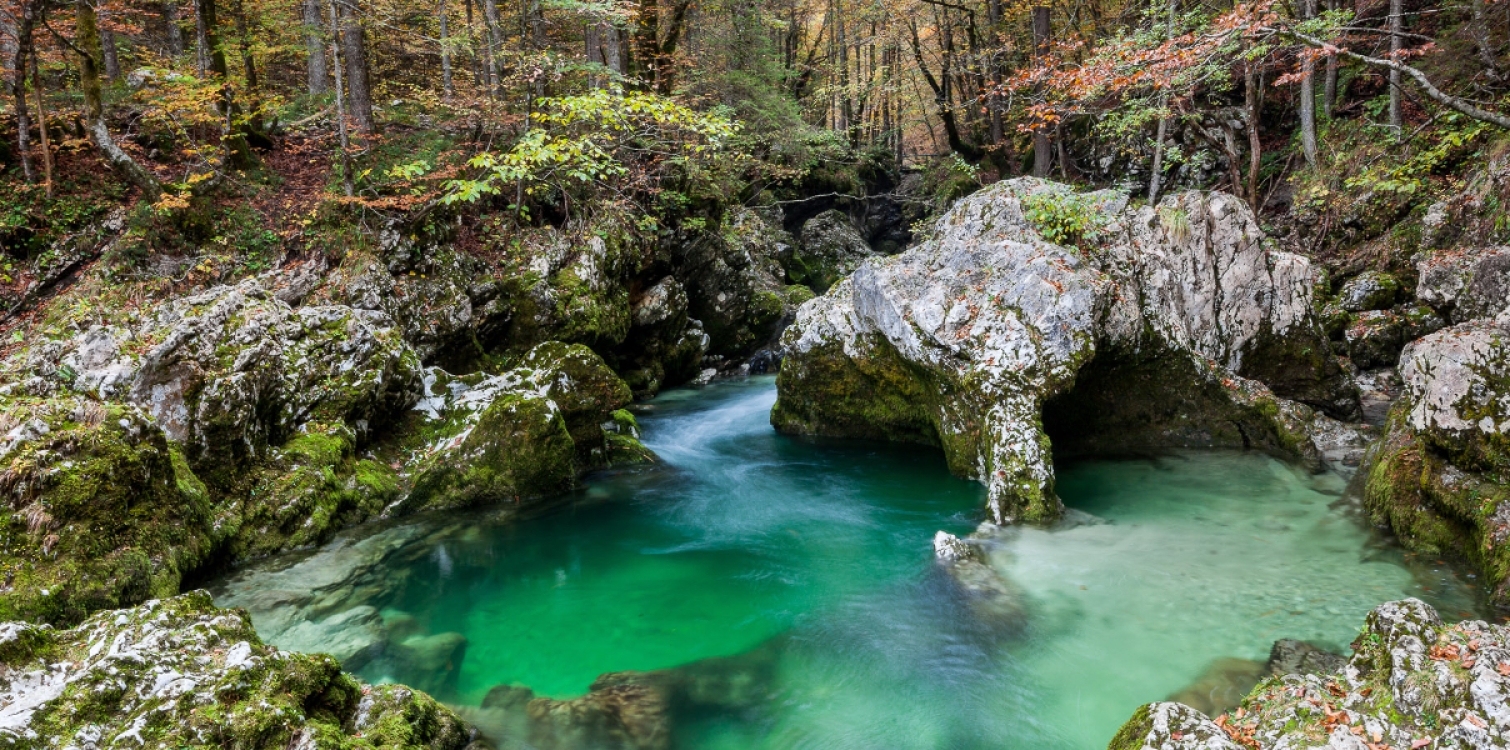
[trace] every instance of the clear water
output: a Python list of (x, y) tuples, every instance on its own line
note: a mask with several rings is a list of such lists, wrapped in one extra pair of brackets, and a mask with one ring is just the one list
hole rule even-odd
[[(306, 636), (279, 644), (284, 628), (359, 602), (382, 610), (396, 633), (462, 633), (466, 651), (443, 682), (402, 660), (380, 656), (361, 665), (364, 678), (426, 685), (455, 706), (475, 706), (493, 685), (520, 683), (553, 698), (581, 695), (602, 672), (670, 668), (703, 658), (752, 654), (766, 665), (771, 697), (755, 706), (700, 715), (676, 728), (682, 748), (1101, 748), (1139, 703), (1167, 698), (1207, 676), (1201, 691), (1266, 654), (1275, 638), (1301, 638), (1342, 648), (1374, 604), (1419, 595), (1456, 617), (1474, 614), (1475, 592), (1442, 567), (1411, 562), (1354, 519), (1334, 475), (1313, 477), (1256, 454), (1190, 454), (1153, 461), (1101, 461), (1061, 467), (1060, 491), (1077, 519), (1053, 529), (1010, 529), (991, 561), (1024, 592), (1026, 625), (1005, 631), (977, 619), (932, 566), (931, 537), (939, 528), (963, 535), (975, 526), (984, 497), (979, 485), (950, 477), (938, 452), (919, 448), (804, 440), (778, 436), (767, 424), (775, 383), (763, 378), (664, 395), (641, 416), (646, 441), (665, 462), (655, 467), (599, 476), (571, 508), (536, 520), (502, 524), (487, 512), (433, 516), (357, 531), (325, 552), (271, 560), (238, 573), (214, 588), (221, 603), (249, 607), (258, 626), (277, 645), (328, 649)], [(331, 571), (365, 544), (385, 551), (362, 575)], [(310, 598), (309, 588), (341, 592)]]

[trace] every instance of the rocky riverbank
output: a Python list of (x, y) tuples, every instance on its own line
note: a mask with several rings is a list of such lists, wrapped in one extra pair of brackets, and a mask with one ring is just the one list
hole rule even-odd
[[(389, 226), (342, 236), (342, 246), (253, 275), (197, 286), (127, 277), (113, 249), (132, 229), (117, 216), (87, 234), (89, 263), (74, 263), (23, 299), (12, 315), (37, 307), (13, 325), (0, 359), (0, 485), (12, 512), (2, 525), (0, 619), (70, 627), (95, 613), (175, 596), (191, 581), (244, 560), (322, 544), (353, 524), (434, 509), (487, 506), (514, 517), (547, 509), (592, 470), (656, 459), (640, 442), (630, 402), (667, 386), (735, 371), (774, 337), (812, 291), (788, 280), (795, 253), (852, 268), (848, 253), (874, 255), (842, 214), (833, 213), (807, 248), (757, 211), (735, 208), (703, 229), (653, 235), (612, 221), (526, 231), (500, 245), (463, 249), (443, 225)], [(354, 652), (339, 655), (355, 665), (367, 631), (384, 626), (375, 617), (330, 624), (351, 631)], [(426, 642), (410, 650), (439, 653), (445, 644)]]
[(1474, 621), (1445, 625), (1434, 610), (1415, 598), (1382, 604), (1370, 614), (1360, 635), (1352, 644), (1353, 654), (1341, 668), (1316, 674), (1288, 674), (1265, 681), (1252, 691), (1237, 709), (1214, 719), (1189, 706), (1171, 702), (1152, 703), (1140, 708), (1111, 741), (1109, 750), (1240, 750), (1244, 748), (1414, 748), (1502, 748), (1510, 738), (1510, 627)]

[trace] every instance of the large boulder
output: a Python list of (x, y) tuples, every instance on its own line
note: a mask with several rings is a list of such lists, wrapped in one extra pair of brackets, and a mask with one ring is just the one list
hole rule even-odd
[(207, 492), (190, 471), (177, 448), (141, 408), (72, 396), (40, 398), (0, 396), (0, 498), (6, 511), (0, 532), (5, 552), (0, 561), (5, 586), (0, 591), (0, 617), (71, 625), (94, 610), (134, 605), (149, 598), (177, 594), (183, 577), (207, 558), (221, 537)]
[[(533, 501), (570, 489), (583, 471), (606, 466), (610, 460), (610, 441), (617, 456), (635, 439), (620, 428), (613, 415), (631, 400), (630, 390), (596, 353), (584, 346), (547, 342), (531, 349), (519, 361), (518, 366), (496, 375), (476, 374), (455, 379), (433, 368), (427, 378), (426, 393), (404, 425), (407, 443), (400, 464), (400, 480), (412, 488), (391, 511), (405, 512), (422, 508), (452, 508), (505, 502), (523, 508)], [(613, 441), (603, 425), (612, 425)]]
[(33, 376), (23, 385), (31, 393), (68, 391), (134, 403), (146, 411), (173, 442), (181, 444), (190, 463), (212, 489), (229, 490), (244, 480), (246, 468), (265, 459), (269, 449), (281, 445), (309, 421), (349, 425), (361, 437), (413, 402), (420, 382), (419, 360), (384, 314), (335, 305), (290, 307), (261, 279), (249, 279), (233, 286), (222, 286), (168, 302), (132, 325), (96, 326), (70, 338), (41, 341), (27, 349), (17, 369)]
[(1108, 750), (1236, 750), (1240, 748), (1469, 748), (1505, 747), (1510, 740), (1510, 627), (1471, 620), (1445, 626), (1432, 608), (1415, 598), (1383, 604), (1370, 613), (1362, 633), (1352, 644), (1354, 653), (1340, 669), (1328, 673), (1290, 674), (1260, 682), (1236, 711), (1213, 719), (1192, 708), (1176, 703), (1155, 703), (1139, 708), (1111, 742)]
[(1467, 558), (1488, 576), (1496, 602), (1510, 602), (1510, 474), (1510, 314), (1498, 318), (1469, 321), (1421, 338), (1404, 348), (1399, 365), (1403, 390), (1390, 415), (1387, 434), (1368, 454), (1365, 505), (1376, 522), (1387, 524), (1408, 547), (1434, 554)]
[[(1188, 193), (1165, 198), (1158, 207), (1128, 208), (1124, 197), (1109, 191), (1075, 198), (1062, 186), (1029, 178), (999, 183), (962, 200), (938, 222), (931, 240), (897, 257), (869, 260), (827, 293), (803, 306), (782, 341), (785, 352), (772, 424), (788, 432), (905, 440), (942, 446), (952, 471), (987, 483), (991, 520), (1047, 519), (1061, 512), (1053, 487), (1051, 436), (1068, 448), (1144, 450), (1161, 446), (1250, 446), (1315, 459), (1307, 431), (1315, 407), (1345, 418), (1358, 414), (1357, 391), (1337, 364), (1312, 308), (1312, 270), (1304, 258), (1267, 249), (1254, 217), (1239, 200), (1219, 193)], [(1057, 205), (1071, 205), (1104, 241), (1071, 247), (1050, 242), (1025, 208), (1046, 196)]]
[(771, 340), (778, 331), (777, 325), (812, 294), (804, 287), (786, 285), (781, 260), (792, 256), (791, 239), (784, 231), (767, 223), (756, 211), (735, 208), (726, 216), (718, 232), (701, 232), (680, 240), (673, 254), (679, 266), (676, 275), (682, 279), (688, 298), (687, 313), (699, 321), (710, 338), (710, 354), (738, 357)]
[(0, 742), (9, 747), (48, 748), (136, 746), (163, 747), (217, 746), (279, 750), (286, 748), (460, 750), (474, 741), (476, 732), (429, 696), (400, 686), (364, 686), (343, 672), (331, 657), (284, 652), (264, 646), (243, 611), (215, 609), (208, 596), (197, 592), (166, 600), (153, 600), (133, 609), (97, 614), (70, 631), (11, 621), (0, 625), (0, 706), (4, 706)]
[(1510, 305), (1510, 247), (1472, 247), (1432, 252), (1417, 263), (1418, 276), (1417, 298), (1449, 316), (1452, 322), (1459, 323), (1482, 317), (1492, 317)]
[(850, 274), (866, 259), (878, 256), (857, 230), (847, 215), (837, 210), (828, 210), (808, 220), (800, 231), (800, 243), (789, 266), (789, 274), (794, 281), (820, 292), (826, 290), (840, 279)]

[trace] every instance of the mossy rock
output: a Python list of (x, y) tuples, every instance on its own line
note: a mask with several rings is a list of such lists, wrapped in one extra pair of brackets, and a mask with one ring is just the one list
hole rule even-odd
[(5, 552), (0, 555), (0, 568), (7, 584), (0, 596), (0, 619), (19, 619), (71, 625), (95, 610), (127, 606), (152, 598), (177, 594), (183, 577), (210, 556), (224, 536), (215, 527), (210, 499), (175, 447), (152, 421), (136, 407), (73, 397), (46, 399), (4, 398), (0, 434), (7, 433), (0, 484), (12, 510), (0, 528)]
[(535, 394), (507, 392), (497, 395), (467, 432), (455, 439), (455, 446), (436, 454), (414, 483), (414, 487), (398, 509), (406, 511), (424, 508), (458, 508), (494, 503), (522, 504), (541, 497), (560, 493), (572, 487), (577, 476), (576, 449), (562, 411), (548, 398)]
[(396, 471), (379, 461), (357, 457), (355, 432), (343, 425), (317, 424), (305, 426), (305, 431), (272, 452), (267, 465), (258, 472), (258, 479), (239, 506), (229, 513), (226, 523), (237, 531), (231, 547), (234, 557), (254, 557), (322, 543), (340, 529), (376, 516), (381, 510), (402, 496)]
[[(399, 686), (366, 687), (345, 673), (331, 656), (284, 653), (262, 644), (244, 610), (217, 610), (206, 593), (196, 592), (120, 611), (98, 614), (71, 630), (58, 631), (17, 623), (0, 624), (0, 639), (12, 645), (0, 650), (0, 660), (12, 678), (0, 691), (0, 700), (13, 708), (7, 725), (25, 731), (15, 748), (61, 748), (75, 746), (81, 737), (97, 737), (101, 745), (130, 742), (137, 746), (174, 748), (212, 745), (247, 750), (281, 750), (293, 746), (337, 750), (460, 750), (474, 740), (475, 731), (427, 695)], [(57, 683), (54, 695), (45, 695), (43, 677)]]

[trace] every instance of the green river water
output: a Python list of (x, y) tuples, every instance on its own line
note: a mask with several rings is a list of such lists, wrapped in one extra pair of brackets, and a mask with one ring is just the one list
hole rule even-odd
[[(657, 466), (594, 476), (574, 504), (542, 518), (505, 524), (486, 511), (428, 516), (357, 530), (323, 552), (274, 559), (240, 571), (213, 588), (221, 604), (249, 607), (263, 636), (284, 647), (330, 649), (349, 634), (293, 635), (301, 625), (358, 603), (381, 610), (397, 639), (457, 632), (466, 638), (465, 655), (422, 667), (370, 648), (356, 669), (365, 679), (423, 685), (493, 732), (508, 733), (510, 725), (474, 708), (493, 685), (517, 683), (551, 697), (577, 697), (603, 672), (664, 669), (711, 657), (739, 656), (726, 669), (755, 667), (758, 699), (681, 718), (674, 737), (678, 748), (1101, 748), (1138, 705), (1182, 692), (1190, 701), (1239, 695), (1241, 678), (1278, 638), (1299, 638), (1344, 650), (1369, 609), (1386, 600), (1418, 595), (1454, 619), (1476, 613), (1474, 589), (1434, 561), (1411, 561), (1354, 517), (1338, 475), (1311, 475), (1258, 454), (1192, 453), (1151, 460), (1087, 461), (1059, 467), (1059, 490), (1074, 519), (1055, 528), (1009, 530), (991, 559), (1023, 592), (1026, 618), (1007, 632), (977, 619), (933, 566), (931, 539), (937, 530), (968, 534), (982, 516), (983, 488), (950, 475), (939, 452), (925, 448), (797, 439), (775, 434), (766, 420), (776, 392), (770, 377), (663, 394), (640, 414), (646, 442), (664, 461)], [(332, 573), (343, 554), (377, 545), (382, 561), (332, 599), (307, 593), (350, 573)]]

